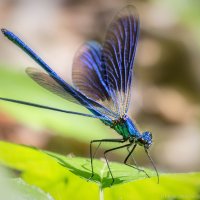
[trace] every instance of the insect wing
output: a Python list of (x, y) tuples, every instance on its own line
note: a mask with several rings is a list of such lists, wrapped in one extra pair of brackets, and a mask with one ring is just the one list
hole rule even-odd
[(104, 78), (102, 73), (103, 71), (101, 63), (101, 55), (102, 47), (99, 43), (91, 41), (92, 42), (88, 42), (81, 47), (75, 56), (72, 71), (72, 75), (73, 83), (77, 89), (87, 96), (103, 105), (112, 112), (112, 118), (114, 119), (119, 118), (116, 111), (116, 110), (113, 109), (115, 108), (114, 103), (112, 96), (109, 92), (108, 88), (104, 82)]
[[(70, 88), (68, 89), (67, 87), (68, 85), (67, 82), (65, 87), (61, 86), (63, 85), (58, 84), (58, 82), (48, 74), (45, 73), (37, 69), (33, 68), (27, 68), (26, 71), (27, 74), (37, 83), (44, 88), (61, 97), (67, 100), (77, 104), (85, 106), (87, 108), (94, 114), (98, 117), (102, 119), (103, 118), (110, 120), (108, 116), (106, 116), (107, 112), (101, 105), (83, 95), (83, 94), (73, 88), (74, 87), (69, 86)], [(73, 93), (71, 91), (72, 89)]]
[(91, 98), (95, 100), (100, 100), (104, 101), (104, 100), (109, 98), (109, 95), (105, 84), (103, 78), (102, 80), (101, 58), (101, 51), (102, 47), (99, 43), (95, 42), (91, 41), (93, 42), (88, 42), (81, 47), (77, 53), (74, 59), (74, 61), (72, 69), (72, 76), (73, 84), (86, 95)]
[(70, 94), (66, 92), (66, 90), (55, 81), (52, 77), (45, 73), (35, 68), (26, 68), (26, 72), (31, 79), (32, 79), (41, 86), (55, 94), (71, 102), (78, 104), (80, 104), (80, 102), (71, 95)]
[(127, 6), (119, 12), (112, 22), (108, 30), (103, 47), (102, 54), (102, 63), (104, 70), (104, 79), (107, 86), (114, 99), (115, 103), (117, 106), (116, 110), (118, 110), (120, 117), (127, 113), (129, 105), (131, 93), (132, 78), (133, 74), (133, 68), (134, 60), (136, 49), (139, 33), (139, 18), (137, 13), (135, 7), (131, 6)]

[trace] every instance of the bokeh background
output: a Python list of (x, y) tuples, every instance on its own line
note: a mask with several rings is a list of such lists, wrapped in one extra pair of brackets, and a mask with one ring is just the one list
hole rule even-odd
[[(4, 27), (14, 32), (36, 51), (58, 74), (70, 83), (73, 58), (79, 47), (88, 40), (95, 40), (102, 42), (109, 24), (112, 18), (118, 10), (128, 4), (132, 4), (136, 6), (140, 16), (141, 26), (141, 32), (135, 62), (134, 84), (132, 90), (132, 102), (129, 112), (130, 117), (136, 121), (141, 130), (150, 130), (153, 134), (154, 143), (151, 148), (151, 154), (159, 171), (168, 172), (188, 172), (200, 170), (200, 56), (200, 0), (143, 0), (133, 1), (111, 0), (37, 0), (33, 1), (21, 0), (0, 0), (0, 27)], [(0, 102), (0, 139), (16, 143), (30, 145), (64, 154), (89, 157), (89, 143), (91, 139), (112, 138), (118, 138), (117, 134), (108, 127), (105, 127), (99, 120), (52, 112), (10, 103)], [(36, 63), (10, 42), (1, 34), (0, 39), (0, 96), (33, 102), (64, 109), (82, 112), (88, 112), (86, 109), (57, 97), (39, 86), (27, 77), (24, 71), (25, 67), (39, 67)], [(138, 148), (134, 155), (140, 166), (151, 166), (142, 149)], [(120, 151), (110, 154), (110, 160), (122, 161), (127, 151)], [(102, 152), (113, 144), (101, 145), (98, 157), (102, 157)]]

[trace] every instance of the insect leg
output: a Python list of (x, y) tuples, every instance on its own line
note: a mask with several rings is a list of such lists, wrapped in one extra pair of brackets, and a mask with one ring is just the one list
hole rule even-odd
[[(126, 141), (125, 139), (103, 139), (101, 140), (92, 140), (90, 143), (90, 160), (92, 173), (90, 178), (87, 180), (90, 180), (94, 175), (93, 160), (94, 157), (98, 149), (102, 142), (109, 142), (122, 143)], [(96, 149), (93, 155), (92, 146), (93, 143), (99, 143), (99, 144)]]
[(121, 146), (110, 149), (105, 151), (104, 153), (104, 157), (106, 161), (107, 166), (110, 174), (112, 178), (112, 181), (111, 186), (112, 186), (114, 182), (114, 178), (112, 172), (111, 173), (111, 168), (110, 168), (108, 160), (106, 154), (109, 152), (119, 149), (127, 147), (131, 145), (132, 144), (128, 144)]
[[(132, 146), (128, 146), (127, 149), (128, 153), (132, 154), (130, 155), (133, 162), (136, 167), (138, 167), (138, 165), (135, 159), (136, 158), (134, 158), (132, 153), (130, 153), (130, 147)], [(131, 151), (132, 151), (132, 150), (131, 149)]]
[[(132, 147), (131, 152), (130, 150), (127, 156), (124, 161), (124, 164), (135, 169), (137, 169), (137, 170), (142, 172), (145, 173), (148, 178), (150, 178), (150, 177), (146, 172), (145, 170), (141, 169), (137, 166), (134, 166), (127, 163), (128, 160), (130, 156), (131, 156), (137, 145), (138, 144), (134, 144), (133, 149)], [(134, 161), (135, 163), (135, 160)]]

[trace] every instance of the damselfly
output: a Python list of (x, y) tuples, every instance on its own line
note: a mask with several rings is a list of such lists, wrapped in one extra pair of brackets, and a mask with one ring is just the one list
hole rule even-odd
[(11, 41), (19, 47), (40, 65), (46, 72), (46, 73), (37, 69), (27, 67), (26, 72), (33, 80), (46, 89), (69, 101), (79, 104), (87, 108), (92, 114), (87, 114), (59, 109), (23, 101), (5, 98), (0, 98), (2, 100), (26, 105), (46, 109), (72, 114), (80, 115), (88, 117), (100, 119), (105, 125), (109, 126), (117, 132), (122, 137), (118, 139), (112, 139), (92, 140), (90, 143), (91, 173), (91, 179), (94, 175), (93, 161), (94, 155), (92, 144), (95, 143), (99, 143), (99, 145), (104, 142), (123, 143), (123, 145), (107, 150), (103, 153), (112, 179), (112, 186), (114, 179), (107, 157), (107, 153), (117, 149), (128, 148), (129, 152), (124, 161), (124, 163), (136, 169), (136, 167), (126, 163), (138, 144), (143, 147), (155, 170), (159, 181), (158, 173), (152, 160), (149, 155), (148, 150), (152, 143), (152, 134), (147, 131), (141, 133), (131, 119), (127, 115), (131, 97), (131, 90), (133, 75), (133, 67), (140, 27), (139, 18), (136, 10), (134, 6), (127, 6), (120, 11), (113, 20), (110, 25), (107, 32), (104, 43), (102, 45), (97, 42), (93, 41), (88, 42), (82, 46), (76, 55), (74, 61), (72, 71), (73, 87), (67, 83), (54, 71), (29, 47), (13, 33), (5, 29), (2, 29), (2, 33)]

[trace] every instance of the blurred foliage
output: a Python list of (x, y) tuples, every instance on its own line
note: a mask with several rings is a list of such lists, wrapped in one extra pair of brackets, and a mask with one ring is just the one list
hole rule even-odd
[(30, 185), (25, 182), (20, 178), (11, 178), (8, 172), (8, 171), (1, 167), (0, 170), (0, 198), (3, 200), (46, 200), (53, 200), (53, 198), (48, 194), (47, 194), (40, 189), (35, 186)]
[[(159, 0), (159, 3), (165, 5), (172, 8), (180, 18), (183, 22), (185, 24), (191, 25), (200, 30), (200, 27), (198, 26), (196, 26), (200, 24), (200, 12), (199, 14), (200, 8), (200, 1), (196, 0), (175, 0), (177, 1), (169, 0)], [(172, 6), (173, 4), (173, 8)]]
[[(3, 142), (0, 142), (0, 163), (20, 172), (20, 175), (27, 183), (35, 185), (41, 188), (52, 195), (57, 200), (69, 199), (73, 197), (74, 200), (79, 199), (97, 199), (99, 194), (98, 191), (103, 195), (105, 200), (124, 199), (128, 200), (133, 198), (137, 200), (148, 199), (171, 199), (175, 198), (182, 199), (194, 199), (199, 197), (198, 190), (200, 183), (200, 173), (178, 174), (169, 174), (161, 175), (160, 184), (156, 184), (156, 178), (144, 179), (144, 175), (129, 167), (115, 163), (111, 163), (111, 168), (116, 180), (115, 185), (111, 187), (109, 187), (110, 180), (105, 162), (95, 160), (94, 164), (95, 168), (95, 175), (94, 179), (88, 182), (87, 179), (90, 174), (90, 164), (88, 160), (84, 158), (78, 158), (66, 157), (53, 153), (41, 151), (30, 147)], [(151, 171), (147, 170), (148, 174), (152, 175)], [(137, 180), (142, 178), (144, 180)]]
[(5, 199), (14, 200), (18, 200), (16, 199), (23, 200), (53, 200), (53, 198), (48, 194), (44, 192), (44, 191), (37, 187), (32, 185), (30, 185), (25, 182), (20, 178), (16, 178), (14, 179), (10, 179), (9, 181), (11, 185), (15, 188), (18, 193), (17, 195), (15, 194), (11, 191), (10, 192), (8, 191), (6, 192), (7, 196)]

